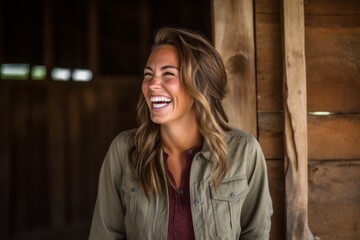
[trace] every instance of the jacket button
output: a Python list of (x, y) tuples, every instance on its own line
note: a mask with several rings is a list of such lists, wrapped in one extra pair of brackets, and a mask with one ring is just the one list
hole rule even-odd
[(196, 159), (199, 160), (201, 159), (201, 155), (200, 154), (196, 156)]
[(231, 194), (231, 198), (235, 199), (237, 195), (235, 194), (237, 193), (233, 192)]
[(200, 199), (195, 199), (194, 203), (196, 206), (200, 205), (201, 202)]
[(135, 192), (137, 190), (133, 187), (131, 187), (130, 190), (130, 192)]

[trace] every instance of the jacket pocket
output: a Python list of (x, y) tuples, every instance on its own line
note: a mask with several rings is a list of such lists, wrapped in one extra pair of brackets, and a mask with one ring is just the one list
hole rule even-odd
[(242, 207), (246, 194), (248, 190), (248, 186), (245, 175), (240, 175), (240, 176), (224, 179), (222, 183), (221, 183), (216, 190), (213, 186), (210, 187), (211, 197), (211, 202), (213, 210), (213, 214), (216, 228), (217, 234), (220, 239), (230, 239), (236, 236), (240, 235), (241, 230), (240, 223), (240, 219)]
[(124, 176), (121, 188), (124, 195), (123, 202), (125, 209), (125, 219), (124, 219), (126, 227), (129, 229), (135, 230), (137, 228), (144, 228), (148, 219), (149, 202), (143, 190), (141, 185), (134, 176)]

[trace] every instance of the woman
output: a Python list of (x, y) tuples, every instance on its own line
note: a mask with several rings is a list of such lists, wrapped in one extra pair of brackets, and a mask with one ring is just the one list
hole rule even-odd
[(225, 95), (227, 77), (223, 63), (217, 51), (201, 36), (185, 29), (163, 28), (155, 35), (155, 42), (145, 68), (141, 95), (138, 105), (139, 128), (121, 133), (113, 140), (100, 172), (98, 194), (89, 239), (269, 239), (272, 205), (269, 192), (265, 160), (259, 145), (255, 138), (239, 130), (230, 128), (221, 102)]

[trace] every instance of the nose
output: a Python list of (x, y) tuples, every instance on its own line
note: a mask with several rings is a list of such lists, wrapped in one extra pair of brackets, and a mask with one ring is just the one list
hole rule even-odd
[(156, 76), (153, 76), (149, 83), (149, 88), (152, 90), (156, 89), (160, 89), (161, 87), (161, 78)]

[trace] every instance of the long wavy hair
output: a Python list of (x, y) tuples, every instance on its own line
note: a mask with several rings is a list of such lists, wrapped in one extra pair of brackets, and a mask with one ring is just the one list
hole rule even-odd
[[(186, 92), (194, 98), (194, 107), (197, 124), (204, 141), (209, 147), (215, 160), (211, 166), (213, 177), (213, 183), (216, 188), (224, 178), (227, 168), (227, 147), (224, 138), (224, 132), (229, 130), (228, 119), (222, 104), (222, 100), (225, 96), (226, 92), (227, 76), (223, 62), (219, 54), (213, 46), (202, 36), (194, 32), (184, 29), (166, 27), (159, 30), (154, 37), (154, 43), (152, 50), (159, 46), (168, 44), (174, 46), (177, 50), (180, 68), (180, 81)], [(147, 196), (151, 193), (160, 193), (162, 180), (166, 178), (163, 173), (159, 155), (162, 154), (160, 140), (160, 125), (152, 122), (150, 115), (150, 111), (143, 95), (141, 94), (137, 107), (137, 114), (139, 127), (135, 135), (135, 147), (139, 153), (139, 157), (136, 161), (135, 165), (135, 169)]]

